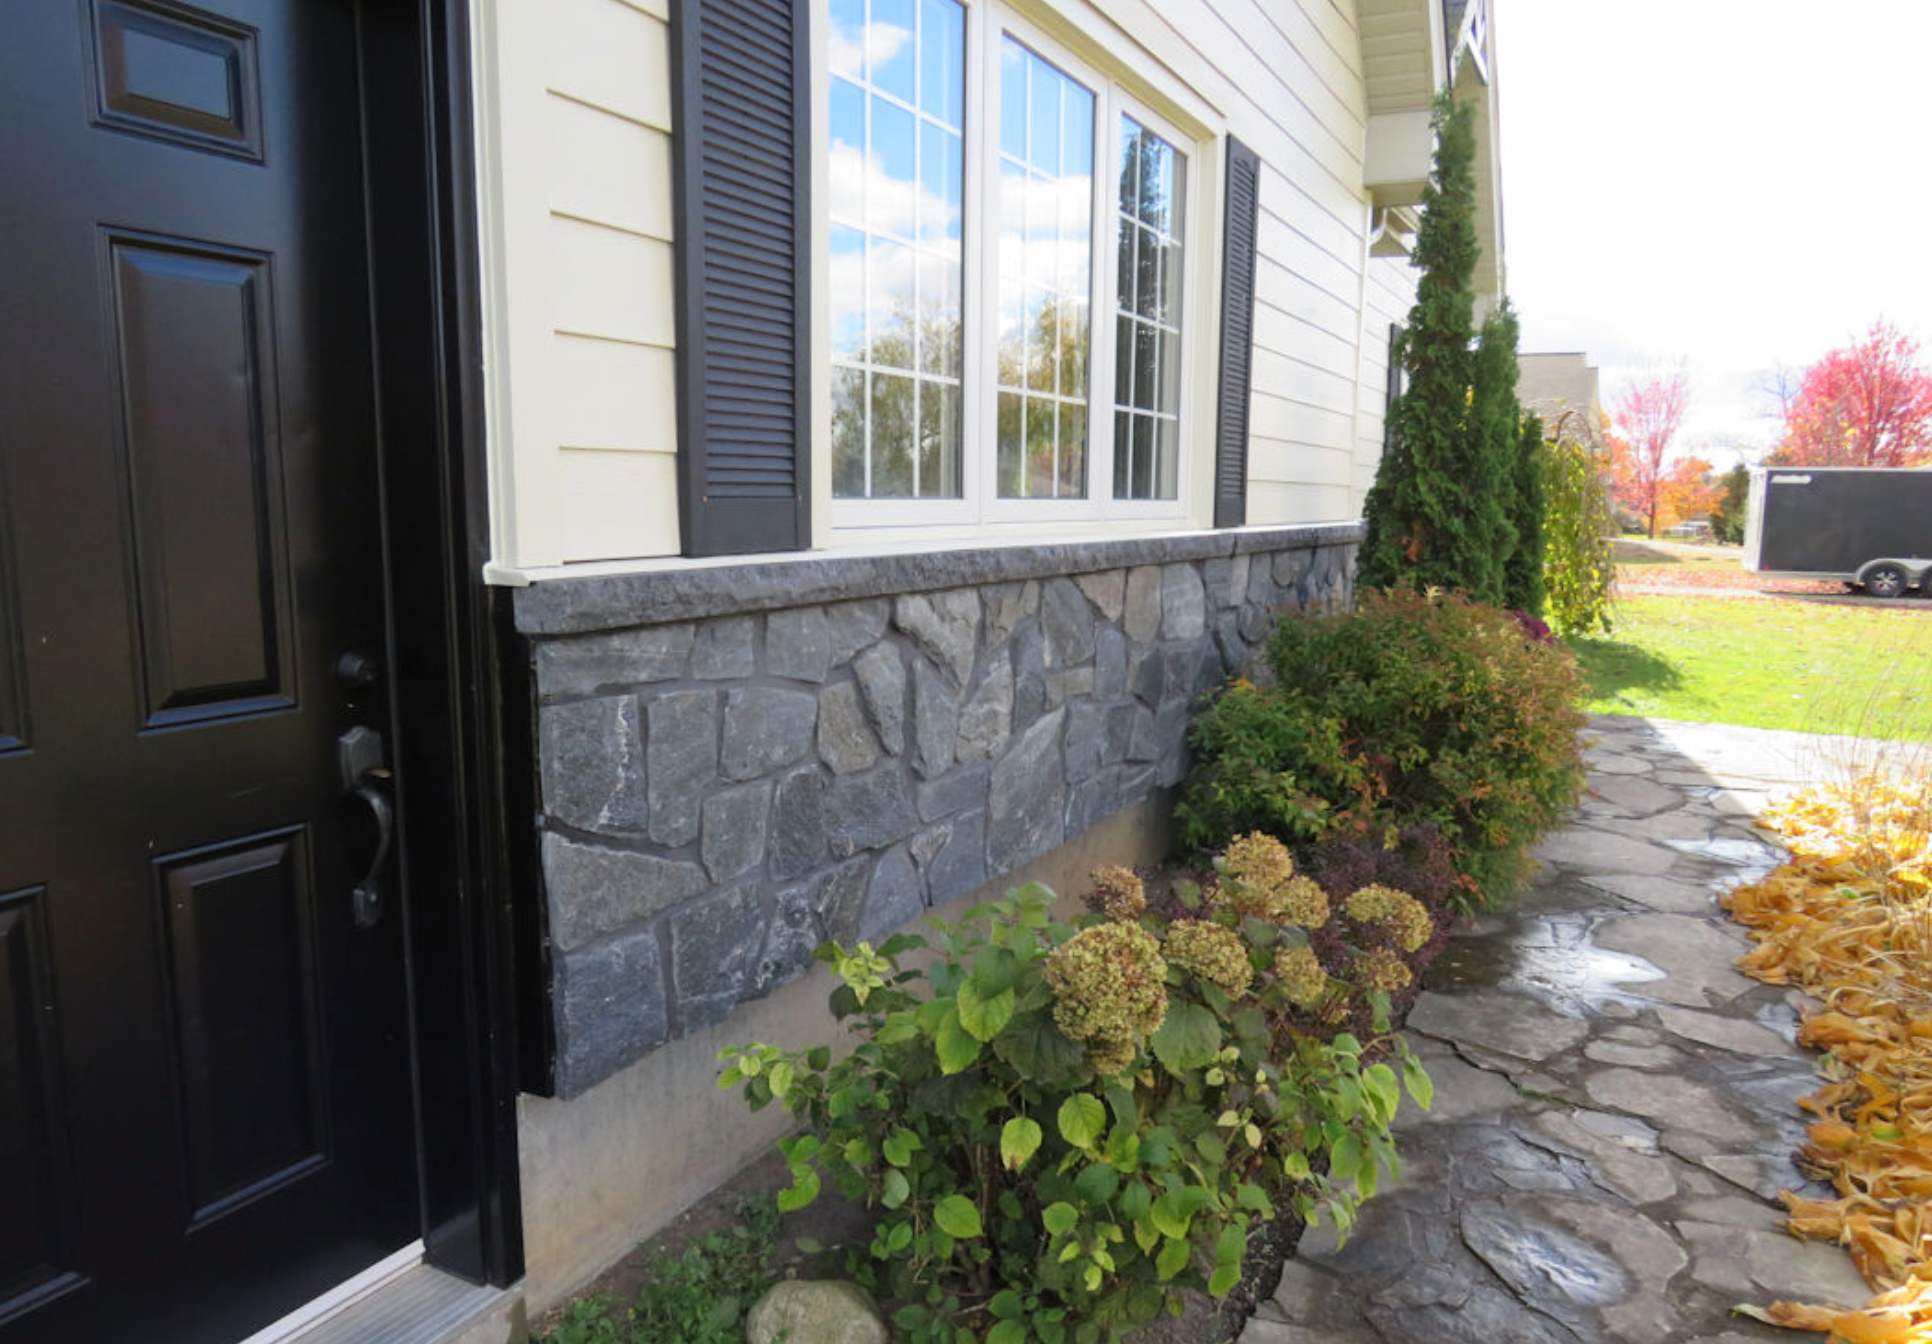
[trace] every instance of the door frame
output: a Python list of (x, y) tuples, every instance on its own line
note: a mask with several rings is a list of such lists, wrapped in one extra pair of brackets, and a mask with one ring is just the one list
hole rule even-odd
[(506, 807), (528, 762), (529, 746), (510, 726), (528, 720), (528, 674), (505, 654), (508, 603), (482, 580), (489, 538), (482, 376), (482, 342), (468, 13), (466, 0), (358, 0), (367, 211), (386, 574), (391, 606), (389, 657), (403, 841), (398, 858), (404, 901), (419, 1175), (427, 1262), (471, 1281), (508, 1287), (524, 1270), (516, 1116), (520, 1035), (532, 1029), (527, 1002), (538, 986), (537, 914), (512, 864), (524, 861)]

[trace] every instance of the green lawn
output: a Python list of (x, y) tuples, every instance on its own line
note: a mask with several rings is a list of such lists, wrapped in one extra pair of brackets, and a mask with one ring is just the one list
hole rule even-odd
[(1889, 738), (1932, 739), (1932, 609), (1884, 609), (1803, 601), (1629, 595), (1617, 603), (1617, 628), (1610, 638), (1574, 641), (1590, 683), (1589, 711)]

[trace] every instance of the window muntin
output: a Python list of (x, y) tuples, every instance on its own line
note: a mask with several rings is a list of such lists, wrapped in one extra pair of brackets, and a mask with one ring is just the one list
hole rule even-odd
[(960, 0), (832, 0), (828, 60), (828, 214), (833, 490), (835, 497), (956, 499), (963, 495), (962, 410), (965, 16)]
[(999, 224), (997, 261), (998, 341), (996, 361), (997, 489), (1001, 498), (1085, 498), (1088, 492), (1088, 427), (1093, 178), (1096, 98), (1092, 91), (1006, 33), (1000, 48)]
[(1178, 494), (1182, 254), (1186, 160), (1181, 151), (1129, 114), (1119, 119), (1120, 146), (1117, 203), (1117, 262), (1113, 495), (1118, 499), (1174, 500)]

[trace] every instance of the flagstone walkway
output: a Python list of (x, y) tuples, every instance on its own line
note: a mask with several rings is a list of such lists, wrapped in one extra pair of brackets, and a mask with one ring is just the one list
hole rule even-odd
[(1826, 778), (1870, 745), (1785, 732), (1607, 717), (1592, 721), (1591, 790), (1573, 823), (1538, 849), (1545, 871), (1509, 912), (1487, 916), (1450, 944), (1408, 1020), (1410, 1039), (1437, 1083), (1432, 1113), (1406, 1108), (1397, 1126), (1405, 1173), (1368, 1204), (1343, 1248), (1328, 1227), (1311, 1230), (1238, 1344), (1569, 1344), (1576, 1341), (1707, 1344), (1803, 1339), (1732, 1314), (1731, 1306), (1783, 1298), (1861, 1305), (1868, 1292), (1838, 1248), (1796, 1241), (1780, 1230), (1779, 1188), (1806, 1188), (1790, 1157), (1802, 1130), (1795, 1100), (1815, 1084), (1810, 1059), (1791, 1042), (1801, 995), (1746, 979), (1732, 967), (1747, 940), (1715, 904), (1716, 893), (1767, 872), (1782, 856), (1751, 823), (1770, 793)]

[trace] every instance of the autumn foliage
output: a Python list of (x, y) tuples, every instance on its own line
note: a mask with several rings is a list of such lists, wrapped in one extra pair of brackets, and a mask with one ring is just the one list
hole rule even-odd
[(1784, 436), (1772, 461), (1784, 465), (1864, 467), (1909, 467), (1932, 462), (1932, 373), (1924, 365), (1918, 342), (1881, 319), (1859, 341), (1828, 353), (1806, 371), (1787, 411)]
[(1644, 519), (1648, 536), (1655, 537), (1666, 483), (1671, 471), (1667, 464), (1674, 441), (1680, 431), (1689, 406), (1689, 378), (1681, 364), (1670, 371), (1651, 374), (1623, 388), (1613, 401), (1614, 430), (1609, 436), (1616, 489), (1621, 504)]

